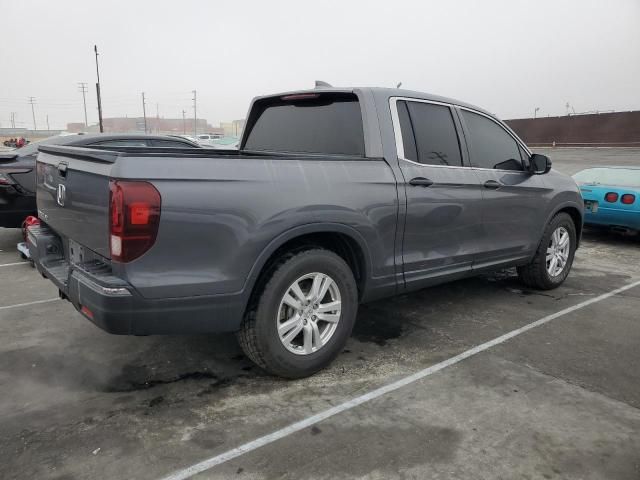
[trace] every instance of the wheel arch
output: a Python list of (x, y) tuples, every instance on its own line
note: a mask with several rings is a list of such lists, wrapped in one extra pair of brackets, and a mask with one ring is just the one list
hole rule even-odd
[(559, 213), (567, 213), (572, 219), (576, 229), (576, 248), (578, 248), (580, 244), (582, 234), (584, 219), (583, 208), (574, 202), (565, 202), (565, 203), (558, 205), (547, 218), (546, 225)]
[(348, 225), (333, 223), (315, 223), (296, 227), (281, 234), (269, 243), (258, 256), (251, 269), (243, 289), (246, 295), (245, 313), (254, 304), (263, 284), (268, 278), (272, 268), (277, 264), (277, 260), (284, 254), (316, 247), (320, 247), (332, 251), (342, 257), (353, 271), (358, 289), (359, 298), (362, 298), (372, 271), (370, 252), (364, 239), (358, 231)]

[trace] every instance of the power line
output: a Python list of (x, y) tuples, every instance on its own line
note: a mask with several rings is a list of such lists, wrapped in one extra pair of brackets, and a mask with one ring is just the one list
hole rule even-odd
[(194, 137), (198, 136), (197, 135), (197, 103), (196, 98), (197, 93), (196, 90), (192, 90), (193, 96), (193, 100), (194, 120)]
[(94, 45), (95, 58), (96, 62), (97, 83), (96, 84), (97, 97), (98, 107), (99, 122), (99, 126), (100, 134), (104, 132), (103, 126), (102, 109), (101, 99), (100, 82), (99, 73), (98, 58), (98, 54), (97, 45)]
[(86, 101), (87, 83), (81, 82), (78, 83), (81, 92), (82, 92), (84, 108), (85, 127), (88, 127), (87, 110)]
[(35, 97), (29, 97), (29, 102), (31, 105), (34, 130), (37, 130), (37, 126), (36, 123), (34, 105), (35, 101)]
[(146, 113), (146, 109), (145, 94), (143, 91), (141, 95), (142, 97), (142, 103), (143, 111), (144, 125), (145, 135), (147, 132), (147, 126)]

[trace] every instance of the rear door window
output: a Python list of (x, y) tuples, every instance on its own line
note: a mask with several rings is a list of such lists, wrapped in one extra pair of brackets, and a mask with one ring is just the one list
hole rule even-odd
[(244, 149), (251, 150), (300, 153), (319, 153), (361, 156), (365, 155), (361, 110), (357, 97), (353, 94), (319, 94), (292, 95), (267, 99), (256, 102), (247, 128), (247, 135)]
[[(399, 105), (399, 109), (405, 110), (412, 127), (415, 139), (415, 152), (411, 146), (405, 153), (405, 158), (427, 165), (456, 166), (462, 166), (462, 159), (459, 141), (451, 111), (449, 106), (420, 102), (409, 101), (400, 103), (405, 103), (406, 107)], [(406, 123), (406, 119), (401, 118), (406, 114), (399, 111), (401, 123)]]
[(470, 137), (471, 157), (471, 163), (474, 167), (490, 169), (513, 170), (523, 170), (523, 166), (519, 146), (512, 136), (504, 129), (495, 122), (484, 116), (465, 110), (461, 110)]

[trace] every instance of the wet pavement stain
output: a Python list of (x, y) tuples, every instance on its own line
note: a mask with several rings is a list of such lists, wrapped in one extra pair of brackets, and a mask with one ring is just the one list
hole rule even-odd
[(363, 305), (360, 309), (352, 334), (354, 338), (361, 342), (374, 343), (380, 346), (385, 346), (389, 340), (399, 338), (403, 332), (403, 324), (402, 319), (395, 317), (390, 317), (388, 313), (369, 306)]
[(231, 378), (221, 378), (215, 382), (211, 383), (207, 388), (197, 393), (197, 396), (200, 397), (207, 395), (213, 394), (222, 388), (228, 386), (232, 383), (233, 379)]
[(159, 385), (170, 384), (187, 380), (199, 380), (208, 379), (219, 380), (218, 376), (209, 371), (199, 371), (189, 372), (166, 378), (153, 378), (153, 373), (145, 366), (139, 366), (125, 365), (122, 369), (121, 373), (115, 377), (104, 387), (103, 391), (107, 393), (119, 393), (150, 389)]

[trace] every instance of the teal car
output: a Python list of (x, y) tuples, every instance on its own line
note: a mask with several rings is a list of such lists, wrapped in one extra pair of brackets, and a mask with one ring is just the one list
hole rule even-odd
[(572, 176), (579, 186), (585, 205), (584, 224), (594, 226), (605, 227), (624, 232), (640, 232), (640, 166), (638, 167), (597, 167), (585, 169)]

